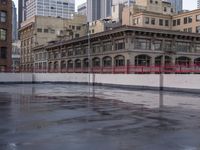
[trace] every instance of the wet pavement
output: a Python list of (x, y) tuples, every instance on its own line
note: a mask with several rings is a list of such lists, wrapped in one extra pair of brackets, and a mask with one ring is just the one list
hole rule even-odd
[[(48, 84), (39, 84), (31, 85), (27, 84), (21, 85), (0, 85), (0, 150), (91, 150), (200, 150), (200, 95), (149, 91), (139, 91), (100, 87), (90, 88), (84, 85)], [(93, 99), (92, 95), (96, 96)]]

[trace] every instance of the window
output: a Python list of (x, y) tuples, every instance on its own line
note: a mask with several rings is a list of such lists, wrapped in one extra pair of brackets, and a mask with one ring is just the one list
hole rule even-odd
[(50, 32), (54, 34), (55, 32), (54, 28), (53, 30), (52, 28)]
[(199, 22), (200, 20), (200, 15), (197, 15), (196, 17), (196, 21)]
[(77, 30), (81, 30), (81, 27), (79, 26), (76, 27)]
[(192, 33), (192, 28), (188, 28), (188, 32)]
[(3, 3), (4, 5), (7, 4), (7, 0), (0, 0), (2, 5)]
[(189, 16), (188, 19), (188, 23), (192, 23), (192, 16)]
[(39, 28), (38, 27), (37, 32), (42, 32), (42, 30), (43, 29)]
[(165, 8), (164, 6), (164, 12), (168, 11), (167, 10), (166, 6)]
[(159, 19), (159, 25), (162, 26), (163, 26), (163, 19)]
[(190, 52), (190, 47), (191, 49), (190, 44), (191, 43), (178, 42), (176, 44), (176, 50), (180, 52)]
[(162, 48), (162, 41), (158, 40), (156, 40), (154, 44), (155, 51), (156, 50), (161, 50)]
[(103, 46), (103, 52), (110, 51), (112, 51), (112, 43), (110, 42), (106, 42), (108, 43), (104, 43)]
[(153, 0), (150, 0), (151, 5), (153, 2)]
[(7, 31), (4, 29), (0, 29), (0, 40), (1, 40), (5, 41), (6, 39)]
[(122, 40), (118, 40), (120, 41), (116, 41), (115, 48), (115, 50), (121, 50), (125, 49), (125, 42)]
[(165, 20), (165, 26), (169, 26), (169, 20)]
[(6, 22), (6, 17), (7, 15), (5, 11), (0, 11), (0, 22)]
[(180, 25), (181, 23), (181, 19), (177, 19), (177, 25)]
[(152, 18), (151, 20), (151, 24), (154, 25), (155, 25), (155, 18)]
[(200, 26), (197, 26), (196, 29), (196, 33), (200, 33)]
[(145, 24), (149, 24), (149, 17), (145, 17)]
[(172, 49), (172, 42), (170, 41), (165, 41), (164, 48), (163, 46), (164, 51), (171, 51)]
[(75, 34), (75, 38), (79, 38), (81, 36), (79, 34)]
[(5, 47), (1, 47), (0, 50), (0, 58), (5, 59), (7, 58), (7, 48)]
[(137, 49), (150, 50), (151, 48), (151, 43), (149, 39), (136, 39), (135, 42), (135, 48)]
[(183, 31), (186, 32), (188, 31), (187, 28), (184, 28)]
[(187, 17), (185, 17), (184, 20), (184, 24), (187, 24), (188, 22)]
[(176, 20), (173, 20), (173, 26), (176, 26)]
[(44, 29), (44, 33), (48, 33), (48, 29)]

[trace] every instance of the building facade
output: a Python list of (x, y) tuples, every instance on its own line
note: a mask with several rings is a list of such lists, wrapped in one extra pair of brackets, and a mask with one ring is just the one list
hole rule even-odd
[(1, 0), (0, 3), (0, 72), (2, 71), (6, 71), (10, 69), (12, 61), (11, 63), (12, 40), (12, 1), (10, 0)]
[(55, 44), (42, 45), (34, 48), (34, 72), (73, 72), (82, 73), (90, 71), (97, 73), (148, 73), (152, 72), (157, 73), (160, 71), (158, 66), (177, 66), (173, 68), (167, 68), (169, 72), (171, 71), (178, 72), (180, 69), (180, 65), (182, 70), (187, 69), (191, 66), (200, 64), (200, 38), (198, 34), (177, 32), (177, 31), (153, 29), (127, 26), (123, 26), (112, 30), (92, 35), (88, 40), (88, 37), (83, 37), (68, 41), (60, 42), (58, 40)]
[(49, 16), (53, 17), (68, 18), (68, 19), (71, 18), (72, 14), (74, 14), (75, 10), (75, 0), (61, 0), (57, 1), (53, 0), (28, 0), (26, 3), (26, 15), (27, 19), (30, 18), (34, 16)]
[(27, 71), (33, 67), (33, 56), (32, 49), (37, 46), (43, 44), (45, 44), (51, 41), (59, 40), (59, 41), (72, 39), (75, 38), (86, 35), (86, 26), (87, 28), (86, 16), (78, 15), (74, 15), (73, 19), (67, 19), (51, 17), (41, 16), (35, 16), (27, 20), (21, 24), (22, 26), (20, 30), (21, 50), (21, 64), (23, 71)]
[(186, 32), (199, 33), (200, 33), (200, 9), (196, 9), (196, 10), (191, 11), (178, 14), (173, 16), (172, 19), (173, 22), (172, 25), (173, 26), (172, 29), (175, 30)]
[(26, 2), (29, 0), (19, 0), (18, 3), (18, 28), (19, 30), (21, 26), (20, 26), (22, 22), (26, 20)]
[(78, 14), (85, 15), (86, 17), (87, 13), (87, 3), (84, 3), (78, 6)]
[(144, 0), (145, 1), (136, 0), (136, 5), (133, 5), (129, 7), (124, 7), (122, 15), (122, 24), (124, 25), (137, 26), (141, 27), (154, 28), (166, 30), (174, 30), (184, 32), (200, 33), (200, 9), (189, 11), (177, 13), (174, 13), (173, 8), (170, 3), (157, 0), (152, 0), (151, 4), (150, 1)]
[(183, 9), (183, 1), (181, 0), (163, 0), (169, 2), (172, 4), (173, 8), (175, 8), (175, 10), (177, 13), (182, 11)]
[(113, 5), (123, 4), (129, 6), (134, 4), (135, 2), (135, 0), (113, 0)]
[(16, 3), (12, 2), (12, 41), (14, 41), (18, 39), (17, 22), (17, 10), (15, 6), (15, 4)]
[(87, 0), (87, 16), (88, 22), (91, 22), (97, 20), (104, 19), (111, 16), (111, 10), (112, 4), (112, 0)]
[(21, 71), (20, 70), (20, 46), (21, 48), (20, 44), (21, 44), (19, 40), (17, 42), (16, 40), (13, 44), (12, 42), (12, 70), (10, 71), (15, 72)]
[(197, 8), (200, 9), (200, 0), (197, 0)]

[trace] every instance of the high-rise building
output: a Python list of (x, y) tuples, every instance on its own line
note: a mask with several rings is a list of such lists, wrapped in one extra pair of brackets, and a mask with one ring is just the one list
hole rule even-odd
[(18, 33), (17, 35), (18, 32), (17, 29), (17, 10), (15, 6), (15, 4), (16, 3), (12, 2), (12, 39), (13, 41), (17, 40), (18, 36), (17, 38)]
[(136, 0), (113, 0), (113, 5), (124, 4), (129, 6), (133, 4), (135, 1)]
[(11, 60), (12, 42), (12, 1), (10, 0), (1, 0), (0, 3), (0, 73), (1, 71), (5, 71), (9, 69), (10, 69), (11, 65)]
[(78, 14), (85, 15), (86, 17), (87, 13), (87, 3), (84, 3), (78, 6)]
[(94, 20), (104, 19), (110, 16), (111, 16), (111, 10), (112, 4), (112, 0), (87, 0), (87, 17), (89, 18), (87, 18), (89, 22), (96, 21)]
[(197, 8), (199, 8), (200, 10), (200, 0), (198, 0), (197, 3)]
[(24, 21), (26, 20), (26, 2), (29, 0), (19, 0), (18, 3), (18, 29), (20, 29), (20, 24)]
[(175, 8), (176, 13), (177, 12), (181, 12), (183, 9), (183, 1), (181, 0), (164, 0), (162, 1), (170, 2), (172, 4), (173, 8)]
[(75, 10), (75, 0), (61, 0), (57, 1), (53, 0), (28, 0), (26, 3), (26, 15), (27, 19), (32, 17), (35, 16), (49, 16), (54, 17), (67, 18), (71, 18), (72, 14), (74, 14)]

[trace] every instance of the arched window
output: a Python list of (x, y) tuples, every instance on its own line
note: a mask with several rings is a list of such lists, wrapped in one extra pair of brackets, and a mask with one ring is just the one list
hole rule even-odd
[(79, 59), (75, 60), (75, 68), (81, 68), (81, 61), (82, 60)]
[(58, 68), (58, 62), (56, 62), (58, 61), (54, 62), (54, 69), (57, 70)]
[(200, 58), (197, 58), (194, 60), (194, 64), (200, 66)]
[(89, 66), (89, 59), (87, 58), (86, 57), (83, 61), (83, 68), (88, 68)]
[(187, 57), (183, 56), (181, 57), (176, 58), (176, 65), (186, 66), (190, 65), (191, 59)]
[(115, 58), (115, 66), (117, 67), (121, 66), (125, 66), (125, 57), (121, 55), (117, 56)]
[[(159, 56), (155, 58), (155, 66), (162, 66), (163, 64), (162, 65), (163, 61), (163, 56)], [(172, 64), (172, 58), (168, 56), (165, 56), (165, 66), (168, 66)]]
[(107, 56), (103, 58), (103, 67), (111, 67), (112, 65), (112, 58), (108, 56)]
[(96, 57), (94, 58), (93, 58), (92, 62), (92, 66), (95, 67), (100, 67), (100, 58)]
[(64, 61), (61, 61), (61, 69), (65, 69), (66, 67), (66, 61), (62, 60)]
[(67, 63), (67, 68), (69, 69), (73, 69), (73, 61), (71, 60), (70, 59)]

